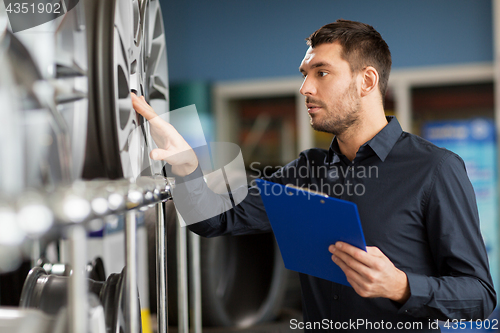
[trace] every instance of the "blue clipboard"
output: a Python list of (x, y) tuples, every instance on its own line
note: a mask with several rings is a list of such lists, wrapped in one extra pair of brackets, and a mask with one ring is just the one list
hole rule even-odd
[(366, 245), (356, 204), (347, 201), (329, 197), (326, 195), (287, 185), (287, 186), (259, 179), (256, 180), (265, 208), (280, 249), (286, 268), (345, 285), (350, 286), (343, 271), (331, 260), (331, 254), (328, 250), (329, 246), (339, 241), (348, 243), (366, 251)]

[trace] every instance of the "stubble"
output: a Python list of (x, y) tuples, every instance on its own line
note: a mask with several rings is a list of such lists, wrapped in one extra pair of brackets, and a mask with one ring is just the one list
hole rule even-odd
[(328, 109), (324, 103), (319, 103), (311, 99), (306, 100), (306, 102), (321, 104), (325, 113), (326, 113), (321, 121), (314, 119), (315, 115), (310, 115), (311, 119), (309, 119), (314, 130), (333, 134), (337, 136), (341, 135), (349, 129), (357, 124), (359, 120), (360, 102), (357, 93), (356, 81), (352, 80), (348, 88), (340, 98), (340, 100), (333, 108)]

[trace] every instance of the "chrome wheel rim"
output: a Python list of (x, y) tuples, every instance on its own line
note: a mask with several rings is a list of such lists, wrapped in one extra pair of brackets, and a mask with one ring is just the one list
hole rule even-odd
[[(165, 109), (167, 95), (165, 87), (167, 78), (164, 33), (158, 1), (117, 0), (113, 2), (100, 2), (97, 35), (98, 40), (96, 62), (98, 83), (96, 91), (98, 107), (99, 136), (103, 162), (109, 178), (136, 178), (137, 176), (151, 173), (147, 152), (148, 147), (151, 143), (147, 126), (143, 127), (144, 119), (133, 110), (130, 98), (130, 91), (135, 91), (139, 96), (144, 95), (149, 102), (153, 101), (153, 107), (157, 106), (160, 110)], [(162, 29), (156, 29), (156, 34), (149, 33), (151, 24), (160, 25)], [(112, 27), (109, 18), (111, 12), (114, 17)], [(149, 22), (151, 17), (155, 17), (154, 23)], [(155, 77), (162, 76), (162, 82)], [(161, 95), (155, 91), (162, 91)], [(164, 66), (159, 65), (164, 61)]]
[(83, 2), (79, 2), (71, 11), (67, 12), (60, 22), (55, 32), (55, 72), (56, 82), (59, 92), (56, 96), (57, 110), (66, 121), (70, 135), (71, 163), (71, 180), (80, 179), (82, 175), (85, 159), (89, 105), (88, 96), (88, 87), (87, 32), (85, 25), (85, 12)]
[[(146, 14), (147, 20), (145, 27), (145, 34), (144, 53), (146, 68), (145, 97), (148, 102), (162, 119), (168, 121), (169, 102), (168, 79), (167, 53), (164, 26), (160, 4), (158, 0), (152, 0), (148, 2)], [(154, 161), (149, 158), (149, 153), (146, 158), (151, 168), (151, 173), (156, 174), (161, 173), (162, 165), (161, 161)], [(147, 136), (147, 147), (151, 150), (157, 147), (149, 135)], [(145, 133), (149, 133), (149, 123), (144, 124)]]

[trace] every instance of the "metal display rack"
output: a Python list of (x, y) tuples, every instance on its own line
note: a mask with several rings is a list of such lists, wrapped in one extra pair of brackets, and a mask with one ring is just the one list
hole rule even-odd
[[(1, 137), (4, 143), (0, 148), (3, 161), (0, 180), (0, 272), (13, 270), (23, 257), (32, 259), (32, 268), (41, 255), (42, 244), (47, 241), (66, 239), (68, 275), (58, 281), (66, 285), (67, 308), (52, 316), (39, 309), (0, 307), (0, 332), (105, 332), (114, 331), (103, 312), (104, 302), (119, 308), (124, 318), (115, 318), (127, 333), (141, 332), (138, 291), (138, 253), (137, 221), (141, 211), (156, 207), (156, 237), (158, 332), (167, 332), (166, 231), (162, 202), (171, 199), (171, 185), (164, 176), (137, 177), (137, 173), (151, 174), (159, 171), (153, 160), (147, 168), (147, 150), (153, 146), (148, 123), (134, 111), (130, 99), (130, 90), (143, 97), (161, 114), (168, 111), (168, 77), (165, 36), (160, 0), (100, 0), (68, 1), (47, 0), (46, 3), (61, 3), (64, 15), (51, 20), (42, 26), (33, 25), (33, 17), (7, 16), (12, 13), (0, 3), (0, 63), (4, 69), (0, 76), (0, 95), (7, 103), (0, 111), (11, 115), (4, 125), (8, 130)], [(108, 216), (125, 216), (125, 267), (121, 274), (111, 274), (116, 288), (125, 293), (101, 301), (92, 299), (86, 270), (88, 233), (103, 227)], [(38, 275), (32, 274), (32, 283), (39, 286), (55, 276), (38, 267)], [(21, 294), (21, 305), (29, 303)], [(29, 128), (27, 119), (38, 126)], [(80, 180), (108, 178), (116, 180)], [(106, 288), (110, 276), (101, 286)], [(48, 138), (50, 143), (42, 143)]]
[[(61, 4), (65, 14), (40, 25), (34, 25), (33, 17), (16, 18), (17, 30), (13, 25), (4, 4), (0, 2), (0, 95), (4, 104), (0, 109), (4, 125), (0, 137), (0, 204), (0, 272), (11, 272), (19, 262), (21, 253), (32, 260), (31, 267), (37, 266), (45, 241), (66, 239), (61, 257), (67, 279), (67, 313), (51, 317), (36, 309), (8, 309), (0, 306), (0, 332), (23, 332), (35, 330), (42, 333), (83, 332), (100, 332), (99, 327), (111, 332), (107, 317), (95, 328), (87, 316), (105, 316), (103, 308), (111, 303), (110, 299), (100, 300), (86, 299), (92, 291), (85, 272), (87, 250), (96, 253), (86, 234), (99, 228), (109, 216), (121, 222), (124, 215), (126, 269), (119, 274), (111, 274), (116, 287), (126, 289), (124, 303), (118, 306), (127, 319), (120, 319), (125, 332), (138, 332), (141, 327), (138, 314), (137, 284), (146, 289), (147, 283), (137, 276), (137, 250), (145, 252), (137, 238), (137, 219), (144, 215), (138, 211), (156, 206), (156, 251), (158, 332), (167, 332), (167, 231), (162, 202), (171, 198), (169, 182), (162, 176), (140, 177), (136, 175), (160, 173), (161, 162), (150, 160), (147, 153), (156, 147), (149, 133), (149, 123), (133, 109), (130, 92), (143, 97), (159, 115), (168, 115), (169, 97), (166, 41), (160, 0), (93, 0), (73, 1), (43, 0), (48, 4)], [(195, 332), (201, 332), (201, 266), (210, 262), (205, 255), (207, 242), (201, 241), (202, 257), (199, 237), (177, 226), (178, 332), (188, 332), (191, 325)], [(206, 311), (206, 325), (241, 325), (241, 321), (251, 317), (254, 322), (270, 317), (279, 293), (272, 287), (256, 297), (259, 301), (241, 316), (241, 311), (225, 311), (233, 308), (214, 294), (202, 301), (218, 311), (217, 316)], [(39, 287), (58, 273), (46, 269), (46, 275), (39, 266), (40, 281), (33, 280)], [(284, 275), (269, 271), (275, 282)], [(231, 272), (238, 267), (231, 266), (216, 269)], [(105, 258), (117, 265), (121, 269), (123, 261)], [(204, 283), (216, 284), (215, 279), (203, 279)], [(229, 251), (237, 261), (239, 251)], [(220, 323), (209, 323), (209, 319), (216, 317)], [(116, 244), (108, 241), (101, 249)], [(213, 290), (212, 285), (204, 286), (206, 291)], [(1, 266), (12, 259), (10, 267)], [(81, 179), (108, 179), (87, 181)]]
[[(168, 333), (167, 307), (168, 303), (167, 284), (167, 232), (163, 204), (172, 198), (172, 186), (168, 179), (162, 176), (140, 177), (134, 182), (123, 179), (116, 180), (79, 181), (69, 185), (60, 187), (49, 193), (41, 191), (26, 192), (13, 200), (0, 200), (1, 216), (15, 222), (19, 230), (11, 229), (12, 237), (16, 237), (20, 230), (25, 236), (19, 247), (28, 242), (33, 246), (39, 246), (39, 240), (56, 229), (56, 235), (65, 235), (69, 242), (69, 264), (71, 268), (68, 287), (68, 308), (66, 321), (70, 333), (102, 332), (89, 329), (88, 278), (84, 268), (87, 263), (86, 249), (88, 232), (95, 228), (95, 223), (111, 215), (125, 214), (125, 312), (125, 322), (126, 332), (134, 333), (141, 332), (137, 285), (137, 211), (155, 207), (156, 211), (155, 233), (156, 249), (157, 333)], [(192, 273), (188, 275), (186, 232), (185, 228), (177, 228), (177, 246), (179, 286), (178, 294), (179, 310), (179, 332), (189, 332), (190, 325), (197, 332), (201, 332), (201, 299), (199, 257), (199, 240), (197, 235), (189, 233), (190, 245), (189, 258)], [(54, 318), (50, 318), (40, 310), (24, 308), (19, 309), (0, 307), (0, 332), (24, 332), (20, 318), (27, 319), (35, 327), (41, 325), (49, 330), (41, 332), (59, 333), (62, 326)], [(188, 295), (188, 284), (193, 293)], [(189, 312), (193, 314), (189, 325)], [(40, 230), (40, 225), (45, 226), (44, 230)]]
[[(26, 215), (26, 211), (43, 212), (50, 214), (42, 214), (43, 224), (52, 226), (45, 231), (55, 228), (61, 228), (68, 237), (70, 242), (70, 263), (73, 268), (69, 285), (68, 319), (70, 331), (74, 333), (88, 332), (88, 325), (87, 284), (84, 268), (87, 262), (86, 253), (86, 236), (91, 222), (111, 214), (125, 214), (126, 272), (126, 297), (129, 316), (125, 318), (127, 332), (140, 332), (140, 319), (137, 312), (138, 306), (136, 249), (136, 211), (147, 207), (156, 206), (157, 212), (157, 222), (156, 226), (158, 277), (157, 281), (158, 303), (158, 332), (166, 332), (166, 295), (165, 244), (166, 234), (161, 203), (171, 199), (171, 186), (165, 177), (140, 177), (135, 184), (124, 180), (112, 181), (98, 181), (78, 182), (71, 185), (58, 188), (49, 196), (42, 192), (31, 192), (19, 197), (16, 202), (3, 203), (3, 209), (10, 209), (11, 216), (28, 236), (37, 234), (36, 239), (44, 235), (33, 228), (31, 224), (24, 223), (24, 219), (34, 217)], [(26, 196), (37, 199), (25, 204)], [(0, 321), (9, 320), (4, 318), (0, 315)], [(4, 326), (0, 322), (0, 329)], [(0, 314), (5, 313), (0, 309)]]
[[(58, 229), (68, 237), (70, 246), (70, 264), (72, 268), (68, 286), (68, 307), (67, 322), (71, 333), (89, 333), (87, 294), (87, 278), (84, 268), (87, 262), (86, 253), (86, 238), (92, 222), (112, 214), (125, 214), (126, 273), (125, 312), (129, 315), (124, 317), (126, 332), (140, 332), (140, 319), (138, 311), (137, 270), (136, 211), (156, 205), (157, 213), (157, 222), (156, 227), (158, 275), (157, 281), (158, 303), (158, 332), (167, 332), (166, 301), (167, 297), (165, 264), (166, 260), (165, 243), (166, 233), (163, 215), (162, 202), (171, 199), (171, 186), (165, 177), (141, 177), (134, 183), (125, 180), (109, 181), (85, 181), (58, 188), (49, 195), (44, 192), (31, 192), (20, 196), (12, 202), (2, 201), (3, 212), (8, 211), (26, 237), (25, 242), (31, 238), (35, 241), (54, 229)], [(45, 316), (30, 310), (17, 310), (0, 308), (0, 333), (12, 323), (16, 328), (21, 326), (15, 321), (22, 317), (30, 316), (36, 318)], [(42, 232), (36, 228), (38, 224), (51, 226)], [(25, 212), (44, 213), (36, 217)], [(26, 219), (35, 219), (38, 223), (26, 223)], [(26, 197), (33, 199), (26, 203)], [(36, 319), (32, 323), (39, 323)]]

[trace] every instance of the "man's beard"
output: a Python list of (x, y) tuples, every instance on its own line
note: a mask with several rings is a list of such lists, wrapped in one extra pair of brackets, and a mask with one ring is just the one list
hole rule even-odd
[(317, 103), (320, 101), (315, 101), (312, 99), (307, 99), (305, 103), (316, 103), (323, 107), (324, 115), (324, 119), (320, 122), (313, 120), (314, 115), (311, 115), (311, 124), (314, 130), (333, 134), (337, 136), (343, 134), (348, 129), (357, 123), (359, 119), (360, 102), (357, 96), (357, 91), (356, 82), (353, 78), (348, 88), (340, 98), (340, 103), (332, 110), (327, 110), (325, 103)]

